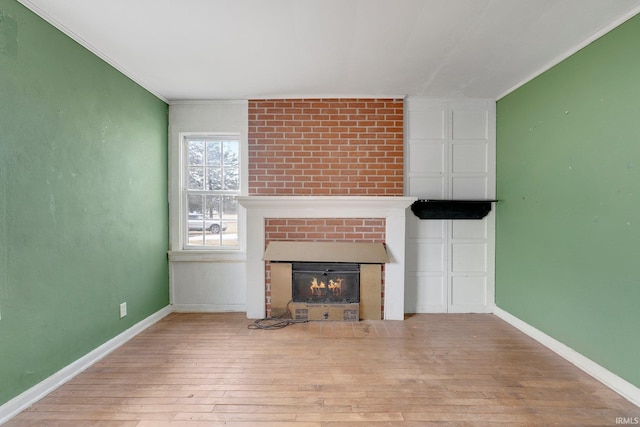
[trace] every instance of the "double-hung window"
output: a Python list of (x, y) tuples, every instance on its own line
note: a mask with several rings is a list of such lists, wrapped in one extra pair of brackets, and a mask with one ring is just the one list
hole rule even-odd
[(240, 195), (241, 187), (240, 135), (220, 135), (210, 136), (189, 135), (183, 137), (183, 192), (182, 209), (183, 245), (185, 249), (239, 249), (238, 230), (238, 205), (235, 197)]

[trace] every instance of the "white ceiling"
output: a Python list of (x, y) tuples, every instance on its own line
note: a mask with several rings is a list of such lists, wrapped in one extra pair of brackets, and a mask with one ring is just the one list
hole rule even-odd
[(290, 97), (408, 96), (499, 98), (639, 12), (640, 0), (18, 0), (153, 93), (165, 100), (281, 98)]

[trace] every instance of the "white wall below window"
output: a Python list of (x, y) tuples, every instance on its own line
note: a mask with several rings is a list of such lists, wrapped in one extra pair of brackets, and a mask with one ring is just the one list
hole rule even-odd
[(187, 251), (182, 249), (180, 235), (180, 192), (181, 179), (180, 157), (180, 133), (238, 133), (241, 137), (241, 162), (244, 166), (241, 171), (241, 192), (246, 195), (248, 180), (248, 102), (241, 100), (235, 101), (189, 101), (172, 103), (169, 108), (169, 202), (170, 242), (169, 261), (171, 302), (175, 311), (205, 311), (212, 312), (235, 311), (246, 311), (246, 288), (245, 255), (246, 239), (245, 228), (246, 216), (243, 208), (239, 208), (239, 234), (240, 248), (236, 251)]
[(247, 286), (245, 261), (239, 262), (171, 262), (171, 281), (173, 285), (171, 289), (171, 299), (174, 311), (187, 312), (246, 312)]

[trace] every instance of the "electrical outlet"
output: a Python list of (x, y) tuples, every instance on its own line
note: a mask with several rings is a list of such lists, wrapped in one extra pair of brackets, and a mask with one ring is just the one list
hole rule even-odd
[(128, 303), (124, 302), (120, 304), (120, 318), (124, 318), (127, 314), (127, 304)]

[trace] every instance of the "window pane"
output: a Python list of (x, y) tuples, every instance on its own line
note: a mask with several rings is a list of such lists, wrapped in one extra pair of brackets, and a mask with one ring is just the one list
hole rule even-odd
[(239, 182), (239, 168), (227, 167), (224, 170), (224, 185), (223, 190), (239, 190), (240, 187)]
[(191, 217), (188, 219), (196, 219), (195, 217), (191, 218), (192, 215), (198, 214), (202, 217), (203, 207), (203, 196), (199, 195), (191, 195), (191, 194), (187, 196), (188, 205), (187, 209), (188, 207), (187, 214)]
[(223, 218), (228, 219), (232, 219), (237, 220), (238, 210), (238, 203), (235, 196), (222, 196), (222, 210)]
[(187, 225), (188, 239), (188, 244), (193, 245), (204, 245), (205, 227), (205, 222), (202, 214), (203, 202), (203, 197), (198, 195), (188, 195), (187, 198), (188, 206), (187, 215), (188, 227)]
[(238, 225), (237, 221), (223, 221), (223, 227), (224, 231), (221, 237), (223, 242), (222, 244), (226, 246), (238, 246)]
[(222, 241), (224, 246), (233, 246), (238, 245), (238, 204), (234, 196), (222, 196), (222, 210), (223, 230)]
[(188, 189), (193, 190), (200, 190), (204, 189), (204, 167), (188, 167)]
[(205, 217), (210, 218), (220, 218), (220, 214), (221, 210), (220, 206), (221, 196), (207, 195), (205, 199), (206, 205)]
[(206, 188), (208, 190), (218, 190), (222, 189), (222, 168), (207, 167)]
[(188, 145), (187, 149), (188, 153), (188, 165), (204, 165), (204, 141), (188, 141)]
[(204, 245), (205, 237), (205, 232), (203, 231), (189, 231), (188, 242), (189, 245), (196, 245), (200, 246)]
[(235, 166), (235, 167), (239, 166), (239, 145), (238, 141), (224, 141), (224, 165), (227, 166)]
[(217, 166), (221, 165), (222, 141), (207, 141), (206, 145), (207, 155), (207, 159), (206, 164), (209, 166)]

